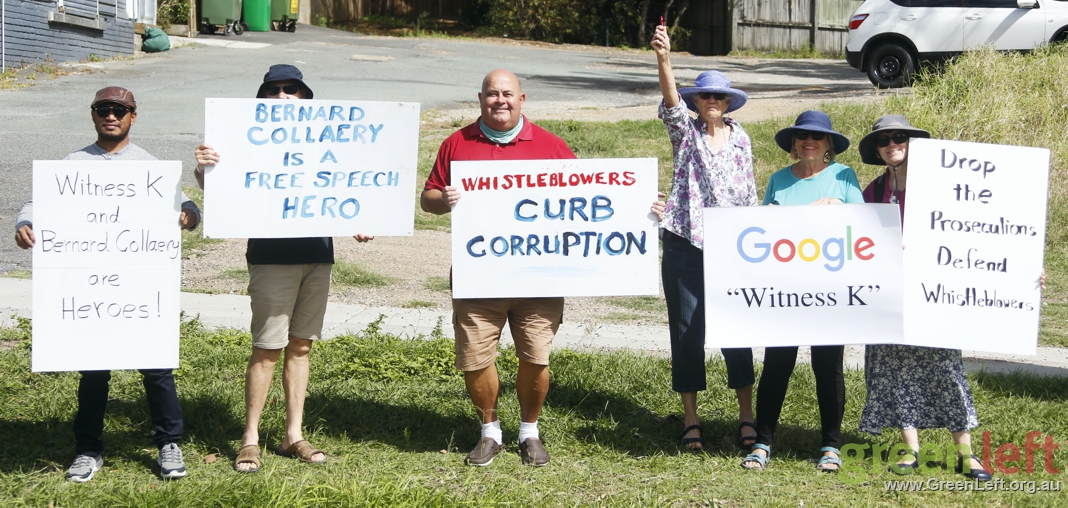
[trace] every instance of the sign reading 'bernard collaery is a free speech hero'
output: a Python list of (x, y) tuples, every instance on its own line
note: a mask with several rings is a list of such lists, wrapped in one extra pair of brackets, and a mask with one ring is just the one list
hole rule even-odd
[(172, 368), (178, 367), (178, 346), (181, 237), (179, 225), (181, 165), (178, 161), (34, 161), (33, 186), (35, 244), (33, 248), (33, 324), (32, 371), (53, 371)]
[(656, 200), (657, 159), (561, 159), (551, 160), (452, 162), (452, 184), (462, 195), (452, 212), (453, 298), (547, 297), (633, 295), (656, 295), (658, 291), (658, 249), (657, 224), (649, 206)]
[(227, 238), (273, 238), (351, 235), (361, 233), (384, 236), (409, 236), (415, 227), (411, 193), (415, 187), (418, 144), (419, 104), (411, 103), (352, 101), (252, 99), (205, 99), (205, 141), (220, 154), (220, 162), (205, 173), (205, 236)]

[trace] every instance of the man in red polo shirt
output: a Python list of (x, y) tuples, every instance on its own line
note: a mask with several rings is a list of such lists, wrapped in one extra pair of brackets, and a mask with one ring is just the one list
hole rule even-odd
[[(537, 421), (549, 387), (548, 359), (552, 340), (561, 322), (564, 303), (563, 298), (497, 298), (493, 299), (453, 299), (456, 364), (464, 373), (466, 388), (481, 417), (482, 428), (480, 441), (466, 459), (468, 465), (488, 466), (503, 449), (502, 430), (496, 413), (500, 382), (495, 364), (499, 337), (507, 320), (510, 326), (519, 362), (516, 386), (521, 412), (519, 447), (523, 463), (535, 466), (547, 466), (549, 457), (540, 439)], [(421, 206), (424, 211), (437, 214), (449, 213), (461, 197), (459, 189), (451, 184), (451, 162), (456, 161), (576, 158), (563, 140), (528, 121), (521, 113), (525, 98), (517, 77), (507, 70), (494, 70), (484, 78), (479, 96), (481, 119), (457, 131), (442, 143), (434, 166), (421, 195)]]

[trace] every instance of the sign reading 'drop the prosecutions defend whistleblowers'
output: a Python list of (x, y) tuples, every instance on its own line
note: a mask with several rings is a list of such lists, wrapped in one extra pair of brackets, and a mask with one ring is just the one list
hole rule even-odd
[(905, 339), (908, 344), (1003, 353), (1032, 355), (1036, 353), (1041, 305), (1040, 277), (1044, 257), (1047, 193), (1050, 151), (1046, 149), (927, 139), (912, 139), (909, 148), (909, 174), (905, 218)]
[(181, 163), (177, 161), (33, 161), (33, 229), (36, 241), (33, 247), (33, 322), (32, 371), (55, 371), (170, 368), (178, 367), (179, 342), (181, 234), (178, 222), (181, 203)]
[(205, 141), (219, 153), (221, 161), (205, 173), (205, 236), (220, 238), (268, 238), (346, 236), (361, 233), (383, 236), (411, 236), (414, 228), (414, 207), (411, 194), (415, 186), (419, 115), (419, 103), (310, 100), (250, 99), (205, 99)]
[(900, 218), (897, 204), (841, 204), (831, 205), (706, 208), (704, 216), (704, 282), (706, 302), (706, 347), (747, 347), (900, 343), (903, 334)]
[(452, 162), (452, 185), (462, 193), (459, 201), (452, 211), (453, 298), (473, 298), (656, 295), (658, 291), (658, 248), (657, 223), (649, 208), (657, 196), (657, 159), (559, 159), (551, 160)]

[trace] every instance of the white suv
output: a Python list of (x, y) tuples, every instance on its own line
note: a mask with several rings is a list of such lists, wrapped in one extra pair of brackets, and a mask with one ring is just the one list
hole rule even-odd
[(850, 19), (846, 58), (851, 66), (866, 73), (873, 84), (881, 88), (906, 86), (918, 62), (940, 60), (983, 45), (991, 45), (1000, 50), (1030, 50), (1042, 43), (1068, 40), (1068, 0), (866, 0)]

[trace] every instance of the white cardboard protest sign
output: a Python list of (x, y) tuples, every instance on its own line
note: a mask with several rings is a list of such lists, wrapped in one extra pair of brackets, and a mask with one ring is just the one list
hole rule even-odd
[(361, 233), (383, 236), (411, 236), (414, 229), (414, 203), (411, 195), (416, 183), (419, 113), (419, 103), (308, 100), (255, 99), (205, 99), (205, 141), (221, 155), (219, 163), (205, 172), (205, 236), (220, 238), (268, 238), (346, 236)]
[(461, 198), (452, 211), (453, 298), (548, 297), (630, 295), (658, 295), (658, 252), (657, 223), (649, 208), (657, 197), (657, 159), (559, 159), (551, 160), (452, 162), (452, 185), (461, 192)]
[(33, 320), (32, 371), (55, 371), (170, 368), (178, 367), (179, 340), (181, 236), (178, 222), (181, 203), (181, 163), (177, 161), (33, 161), (33, 225), (36, 241), (33, 250)]
[(929, 139), (912, 139), (909, 148), (908, 190), (904, 222), (905, 248), (905, 341), (913, 345), (1032, 355), (1036, 353), (1041, 303), (1039, 278), (1042, 271), (1046, 228), (1046, 211), (1050, 153), (1045, 149)]
[(706, 347), (748, 347), (858, 344), (900, 342), (903, 333), (900, 218), (897, 206), (880, 204), (845, 204), (833, 205), (705, 208), (704, 220), (704, 277), (706, 305)]

